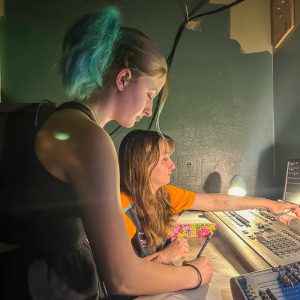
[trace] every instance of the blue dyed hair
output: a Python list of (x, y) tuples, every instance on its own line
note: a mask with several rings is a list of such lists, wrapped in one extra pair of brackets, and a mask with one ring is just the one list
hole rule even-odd
[(74, 24), (69, 30), (64, 38), (63, 47), (63, 55), (61, 65), (61, 70), (66, 94), (71, 98), (76, 98), (82, 100), (89, 96), (97, 87), (103, 85), (103, 76), (112, 63), (114, 48), (119, 36), (120, 22), (120, 13), (116, 8), (108, 7), (100, 13), (87, 15)]
[[(95, 92), (101, 94), (111, 88), (119, 71), (124, 68), (129, 68), (134, 78), (141, 76), (149, 76), (155, 78), (160, 78), (168, 75), (168, 67), (165, 59), (151, 39), (139, 30), (132, 28), (120, 26), (120, 13), (115, 7), (108, 7), (100, 13), (87, 15), (74, 24), (69, 30), (64, 38), (63, 49), (63, 56), (60, 64), (66, 94), (71, 98), (81, 100), (88, 98)], [(160, 111), (167, 96), (168, 84), (164, 85)]]

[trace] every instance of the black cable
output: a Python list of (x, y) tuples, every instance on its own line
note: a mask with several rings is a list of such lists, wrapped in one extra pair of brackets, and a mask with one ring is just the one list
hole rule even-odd
[(193, 8), (189, 14), (188, 12), (188, 15), (192, 15), (197, 12), (200, 8), (208, 2), (210, 1), (208, 0), (202, 0), (204, 1), (200, 1), (200, 3), (194, 7), (194, 10)]
[[(175, 53), (178, 44), (184, 29), (189, 20), (187, 16), (183, 22), (180, 25), (178, 29), (174, 40), (173, 45), (167, 59), (167, 63), (169, 71), (170, 71)], [(150, 130), (156, 117), (157, 116), (161, 101), (162, 93), (160, 92), (157, 97), (157, 100), (153, 115), (151, 119), (150, 123), (148, 127), (148, 130)], [(191, 12), (191, 14), (193, 14), (205, 4), (209, 1), (207, 0), (202, 0)]]
[[(110, 134), (113, 141), (114, 140), (125, 130), (125, 127), (124, 127), (120, 125)], [(115, 136), (111, 136), (113, 135), (114, 132), (115, 134)]]
[[(203, 0), (197, 5), (195, 7), (190, 13), (191, 17), (187, 16), (183, 22), (180, 25), (177, 31), (170, 54), (168, 55), (167, 62), (168, 67), (169, 71), (171, 69), (177, 46), (187, 23), (192, 20), (208, 15), (214, 14), (230, 8), (246, 0), (237, 0), (220, 8), (200, 14), (199, 14), (195, 16), (191, 16), (197, 11), (204, 5), (209, 1), (207, 0)], [(152, 118), (148, 127), (148, 130), (150, 130), (156, 117), (157, 116), (160, 105), (162, 95), (161, 91), (157, 96), (157, 100)], [(123, 126), (119, 125), (112, 133), (111, 131), (110, 136), (111, 136), (116, 133), (116, 135), (111, 139), (115, 139), (124, 129), (119, 129)]]
[[(181, 36), (186, 25), (190, 20), (189, 16), (189, 12), (188, 11), (188, 15), (179, 27), (177, 31), (173, 45), (170, 53), (167, 59), (167, 64), (169, 69), (171, 68), (175, 52)], [(190, 13), (190, 15), (192, 15), (198, 11), (202, 6), (206, 4), (209, 0), (202, 0)]]
[[(246, 0), (237, 0), (229, 4), (225, 5), (220, 8), (210, 11), (194, 16), (186, 18), (185, 18), (184, 22), (181, 23), (177, 31), (173, 45), (170, 53), (167, 59), (167, 64), (170, 71), (172, 64), (174, 57), (176, 49), (186, 24), (190, 21), (204, 16), (209, 15), (220, 12), (227, 9), (232, 7)], [(157, 115), (159, 108), (162, 94), (160, 93), (157, 100), (154, 112), (149, 125), (148, 130), (150, 130)], [(200, 3), (192, 10), (191, 15), (193, 14), (207, 2), (205, 0)]]
[[(185, 20), (180, 26), (177, 32), (171, 51), (169, 55), (168, 56), (167, 61), (168, 69), (170, 70), (177, 45), (180, 39), (182, 33), (188, 21), (187, 17)], [(158, 112), (159, 106), (161, 100), (162, 94), (161, 90), (157, 97), (157, 101), (154, 112), (149, 125), (148, 130), (150, 130), (152, 126), (156, 116)], [(197, 11), (205, 4), (210, 0), (202, 0), (191, 12), (191, 14), (193, 14)], [(117, 132), (122, 126), (120, 125), (108, 135), (112, 136), (117, 131), (116, 136), (112, 138), (114, 140), (123, 130), (119, 132)]]
[(238, 0), (236, 1), (235, 1), (218, 9), (211, 11), (209, 11), (205, 13), (197, 15), (191, 18), (190, 19), (190, 20), (194, 20), (194, 19), (208, 15), (209, 15), (220, 12), (227, 9), (232, 7), (246, 0)]
[(120, 125), (118, 125), (117, 128), (112, 131), (109, 135), (111, 136), (117, 132), (122, 126)]

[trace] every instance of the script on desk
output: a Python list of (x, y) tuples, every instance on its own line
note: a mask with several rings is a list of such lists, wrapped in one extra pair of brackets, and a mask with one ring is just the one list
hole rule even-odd
[(137, 300), (169, 300), (174, 299), (179, 300), (177, 299), (186, 300), (227, 300), (232, 299), (230, 291), (230, 287), (229, 283), (230, 277), (221, 274), (214, 273), (210, 284), (193, 290), (188, 290), (170, 293), (166, 293), (158, 295), (152, 296), (142, 296), (137, 298)]
[(217, 226), (206, 218), (202, 216), (202, 214), (197, 211), (184, 211), (176, 220), (177, 225), (170, 235), (172, 237), (186, 238), (195, 237), (205, 237), (209, 236), (212, 232), (216, 230)]

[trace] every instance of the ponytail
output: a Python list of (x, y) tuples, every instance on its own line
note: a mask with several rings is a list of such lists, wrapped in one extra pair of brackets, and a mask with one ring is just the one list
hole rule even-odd
[(120, 35), (120, 13), (115, 7), (108, 7), (100, 13), (87, 15), (74, 24), (69, 30), (64, 38), (63, 47), (63, 54), (60, 66), (61, 71), (66, 94), (71, 98), (76, 99), (83, 100), (92, 94), (97, 87), (102, 87), (104, 75), (111, 65), (114, 58), (114, 50)]

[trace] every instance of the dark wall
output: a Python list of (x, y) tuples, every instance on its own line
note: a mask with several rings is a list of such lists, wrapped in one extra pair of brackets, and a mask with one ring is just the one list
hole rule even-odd
[(225, 192), (232, 176), (238, 173), (245, 178), (250, 194), (266, 194), (271, 186), (271, 176), (273, 153), (273, 116), (272, 93), (272, 59), (270, 54), (266, 52), (250, 54), (243, 54), (237, 41), (229, 39), (229, 10), (220, 14), (202, 18), (202, 32), (186, 31), (180, 44), (172, 73), (172, 85), (170, 99), (162, 116), (162, 128), (178, 141), (176, 154), (177, 164), (177, 183), (184, 186), (191, 185), (195, 190), (200, 190), (211, 173), (216, 172), (220, 174), (221, 180), (221, 190)]
[[(242, 53), (238, 42), (228, 38), (230, 26), (230, 10), (206, 17), (201, 20), (201, 31), (184, 31), (175, 56), (171, 72), (171, 88), (169, 98), (161, 117), (161, 130), (175, 139), (177, 148), (174, 157), (178, 167), (172, 179), (173, 183), (199, 191), (204, 190), (225, 192), (232, 176), (238, 174), (243, 175), (247, 182), (249, 194), (264, 195), (271, 195), (273, 186), (274, 160), (273, 96), (272, 91), (272, 56), (267, 52), (248, 54)], [(114, 1), (55, 0), (51, 1), (29, 0), (10, 0), (6, 2), (5, 21), (5, 47), (3, 71), (3, 96), (6, 101), (28, 102), (37, 101), (46, 98), (58, 101), (66, 100), (56, 68), (59, 59), (60, 47), (64, 32), (73, 20), (85, 13), (100, 9), (108, 4), (116, 4), (122, 9), (124, 25), (137, 27), (153, 38), (166, 56), (169, 53), (176, 31), (184, 16), (183, 1), (166, 0), (162, 1), (142, 1), (138, 0)], [(216, 5), (206, 5), (201, 12), (221, 7)], [(147, 128), (148, 120), (138, 124), (138, 128)], [(188, 1), (190, 9), (201, 1)], [(127, 129), (115, 142), (117, 147)], [(108, 126), (108, 130), (112, 130), (114, 124)]]
[[(276, 160), (276, 177), (277, 185), (281, 191), (284, 184), (286, 168), (288, 159), (300, 158), (300, 87), (299, 89), (300, 79), (300, 27), (297, 27), (292, 33), (291, 35), (274, 54), (274, 101), (275, 123), (275, 132), (276, 142), (275, 146)], [(300, 1), (296, 0), (296, 4), (300, 5)]]
[[(1, 73), (2, 64), (3, 48), (3, 26), (4, 18), (1, 13), (1, 8), (0, 10), (0, 92), (1, 90), (1, 79), (2, 73), (1, 75), (2, 71)], [(1, 101), (1, 93), (0, 95), (0, 103)], [(1, 1), (0, 4), (1, 6)]]

